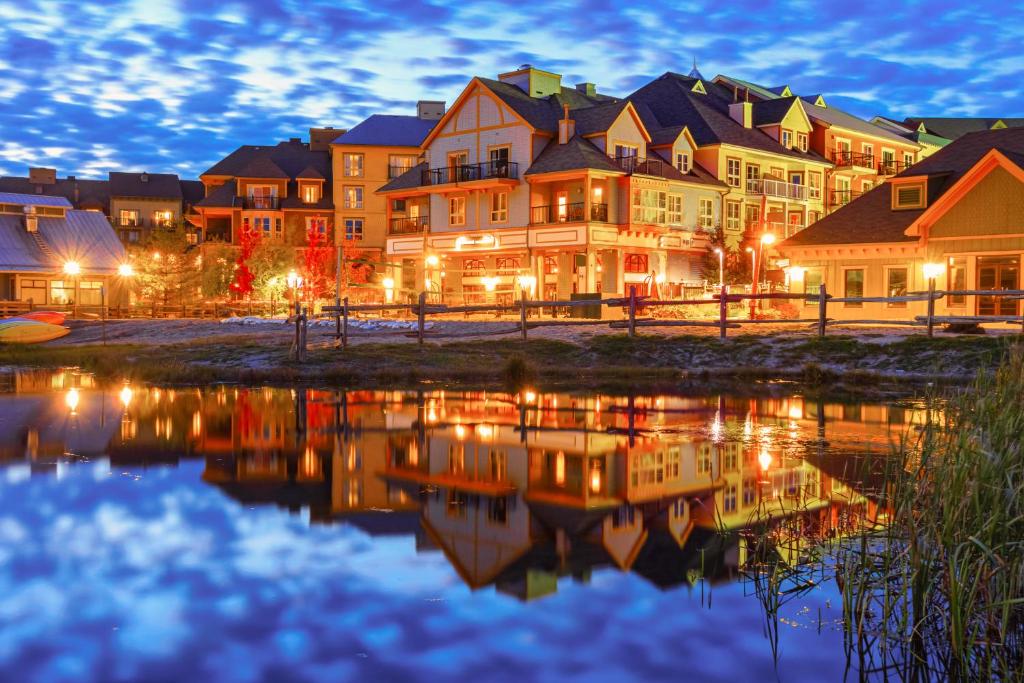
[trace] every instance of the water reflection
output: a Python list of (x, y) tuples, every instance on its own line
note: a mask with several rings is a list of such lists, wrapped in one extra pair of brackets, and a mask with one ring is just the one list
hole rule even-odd
[[(783, 520), (812, 531), (810, 538), (849, 533), (858, 524), (885, 518), (870, 485), (852, 464), (851, 454), (887, 453), (889, 441), (929, 416), (919, 404), (864, 405), (808, 400), (801, 396), (744, 398), (655, 396), (631, 397), (465, 392), (363, 392), (231, 387), (164, 389), (133, 386), (97, 387), (89, 376), (67, 372), (8, 374), (0, 398), (0, 461), (9, 476), (58, 476), (76, 461), (108, 460), (111, 470), (131, 470), (195, 459), (202, 462), (202, 480), (245, 506), (274, 505), (308, 514), (311, 525), (346, 523), (376, 537), (405, 535), (420, 554), (440, 552), (465, 584), (531, 601), (558, 592), (561, 579), (587, 584), (594, 572), (605, 568), (631, 572), (661, 589), (735, 579), (761, 535), (750, 531)], [(797, 559), (802, 548), (798, 543), (774, 549), (787, 560)]]

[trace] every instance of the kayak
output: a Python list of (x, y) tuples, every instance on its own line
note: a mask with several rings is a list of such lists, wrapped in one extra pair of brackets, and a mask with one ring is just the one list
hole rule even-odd
[(69, 328), (34, 320), (9, 319), (0, 321), (0, 343), (21, 344), (44, 343), (65, 336), (70, 332)]
[(51, 311), (32, 311), (14, 317), (30, 320), (34, 320), (55, 325), (63, 325), (66, 317), (64, 313)]

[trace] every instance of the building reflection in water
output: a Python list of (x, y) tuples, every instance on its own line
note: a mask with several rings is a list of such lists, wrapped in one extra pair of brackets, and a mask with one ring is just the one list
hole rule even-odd
[[(112, 470), (175, 464), (182, 458), (203, 459), (202, 479), (245, 505), (272, 504), (294, 511), (308, 510), (312, 524), (349, 523), (372, 535), (403, 534), (415, 539), (419, 552), (442, 552), (469, 588), (490, 587), (526, 600), (555, 592), (561, 577), (584, 582), (599, 568), (637, 572), (660, 587), (735, 578), (761, 528), (783, 520), (807, 530), (808, 539), (847, 533), (865, 522), (885, 522), (869, 477), (857, 465), (866, 453), (886, 454), (891, 440), (932, 416), (920, 405), (864, 405), (809, 401), (800, 396), (744, 398), (655, 396), (627, 397), (535, 393), (330, 391), (325, 390), (228, 387), (161, 389), (127, 385), (99, 389), (87, 374), (30, 372), (4, 376), (0, 400), (0, 464), (38, 474), (58, 474), (70, 461), (108, 459)], [(802, 551), (798, 544), (777, 551), (791, 559)]]

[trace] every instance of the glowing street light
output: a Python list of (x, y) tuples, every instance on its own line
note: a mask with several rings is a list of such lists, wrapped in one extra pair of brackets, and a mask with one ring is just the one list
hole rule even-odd
[(937, 262), (935, 263), (925, 263), (923, 266), (923, 272), (926, 279), (933, 282), (945, 272), (945, 264)]
[(63, 266), (63, 272), (68, 275), (75, 276), (79, 275), (81, 272), (81, 267), (79, 263), (75, 261), (66, 261)]
[(384, 289), (386, 303), (392, 303), (394, 298), (394, 293), (395, 283), (394, 279), (390, 277), (383, 278), (382, 284)]
[(76, 413), (80, 400), (79, 390), (76, 388), (70, 388), (65, 396), (65, 403), (67, 407), (73, 415)]
[(118, 266), (118, 275), (122, 277), (132, 277), (134, 274), (134, 270), (131, 264), (127, 263), (123, 263)]
[(720, 290), (724, 288), (724, 250), (716, 247), (713, 251), (718, 255), (719, 261), (719, 280)]
[(286, 276), (286, 282), (288, 286), (292, 291), (292, 298), (295, 308), (296, 316), (300, 313), (300, 305), (298, 295), (298, 289), (302, 284), (302, 279), (296, 271), (295, 269), (291, 269)]
[(440, 264), (439, 256), (431, 254), (425, 258), (425, 264), (430, 267), (436, 267)]

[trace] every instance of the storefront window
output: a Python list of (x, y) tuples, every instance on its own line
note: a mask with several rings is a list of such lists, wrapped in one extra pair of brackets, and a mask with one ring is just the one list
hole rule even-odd
[(648, 256), (645, 254), (628, 254), (625, 256), (624, 271), (628, 273), (648, 273)]
[(69, 305), (73, 303), (74, 297), (74, 283), (70, 281), (53, 280), (50, 284), (50, 302), (54, 304), (65, 305)]

